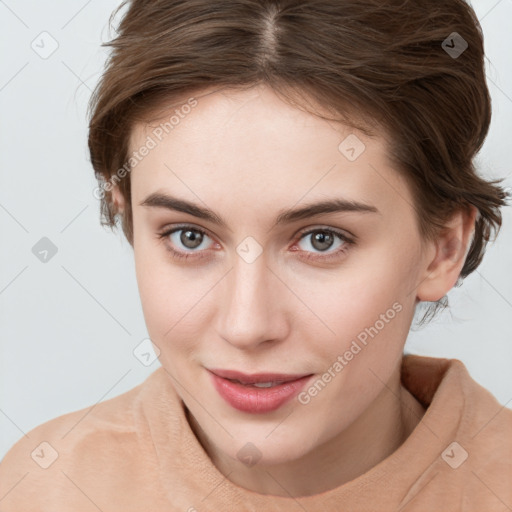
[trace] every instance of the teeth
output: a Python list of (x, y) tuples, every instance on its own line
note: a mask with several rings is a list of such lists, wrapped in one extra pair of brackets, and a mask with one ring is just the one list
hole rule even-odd
[(268, 388), (278, 384), (275, 382), (269, 382), (267, 383), (254, 383), (253, 386), (261, 388)]
[(249, 383), (245, 384), (240, 381), (236, 380), (232, 381), (245, 386), (251, 386), (261, 388), (269, 388), (282, 383), (280, 382), (271, 382), (253, 383)]

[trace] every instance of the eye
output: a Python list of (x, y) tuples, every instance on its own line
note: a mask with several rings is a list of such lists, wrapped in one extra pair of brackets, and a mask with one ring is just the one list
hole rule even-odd
[(157, 238), (164, 240), (166, 248), (175, 259), (186, 259), (190, 257), (204, 257), (203, 253), (212, 245), (207, 243), (208, 240), (212, 240), (207, 233), (203, 230), (190, 225), (175, 226), (161, 233), (157, 234)]
[(300, 245), (303, 241), (307, 241), (299, 250), (306, 253), (305, 259), (316, 259), (324, 261), (339, 257), (348, 251), (349, 247), (356, 242), (340, 231), (329, 228), (316, 228), (300, 233), (300, 238), (296, 245)]
[[(340, 231), (330, 228), (321, 227), (300, 232), (300, 238), (290, 250), (302, 253), (301, 257), (307, 260), (312, 260), (326, 261), (338, 258), (348, 251), (349, 247), (356, 242)], [(157, 238), (163, 240), (166, 248), (173, 258), (184, 260), (191, 257), (197, 259), (209, 256), (207, 250), (215, 244), (210, 236), (202, 229), (189, 225), (178, 225), (157, 234)], [(308, 239), (308, 243), (302, 244)]]

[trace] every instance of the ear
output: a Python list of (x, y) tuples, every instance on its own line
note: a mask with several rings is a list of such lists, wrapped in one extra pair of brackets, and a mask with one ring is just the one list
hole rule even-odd
[(436, 239), (428, 243), (426, 266), (420, 278), (420, 283), (416, 292), (418, 301), (434, 302), (440, 300), (456, 284), (467, 255), (474, 231), (476, 218), (478, 211), (476, 207), (471, 206), (466, 209), (460, 210), (452, 217)]
[(119, 188), (117, 185), (114, 185), (112, 189), (111, 188), (112, 199), (117, 213), (123, 214), (124, 213), (125, 203), (124, 197)]

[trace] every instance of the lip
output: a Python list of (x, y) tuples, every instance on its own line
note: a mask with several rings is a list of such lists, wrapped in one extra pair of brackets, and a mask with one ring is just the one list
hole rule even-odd
[(246, 374), (242, 372), (234, 370), (213, 369), (209, 369), (210, 372), (225, 379), (238, 380), (244, 384), (246, 384), (279, 381), (280, 382), (287, 382), (294, 381), (312, 374), (293, 374), (271, 373), (266, 373)]
[[(303, 375), (294, 375), (274, 373), (245, 374), (237, 371), (213, 369), (209, 371), (214, 387), (222, 398), (231, 406), (239, 411), (256, 414), (267, 413), (276, 410), (296, 396), (314, 374)], [(228, 379), (235, 379), (246, 384), (268, 382), (282, 382), (270, 388), (256, 388), (233, 382)]]

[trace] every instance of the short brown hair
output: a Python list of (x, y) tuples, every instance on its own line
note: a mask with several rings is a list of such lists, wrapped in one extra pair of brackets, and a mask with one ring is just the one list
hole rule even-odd
[[(501, 180), (487, 181), (478, 175), (473, 162), (487, 135), (491, 117), (491, 102), (485, 79), (483, 37), (480, 24), (472, 8), (462, 0), (266, 0), (125, 0), (112, 15), (111, 22), (121, 9), (127, 7), (114, 39), (104, 45), (112, 48), (105, 70), (91, 98), (90, 107), (89, 145), (91, 161), (100, 184), (105, 183), (128, 161), (129, 139), (135, 122), (145, 120), (157, 108), (178, 98), (212, 88), (249, 88), (261, 83), (267, 84), (293, 104), (300, 95), (305, 105), (307, 98), (332, 113), (333, 117), (370, 135), (378, 128), (388, 135), (389, 156), (396, 169), (406, 177), (414, 198), (419, 229), (425, 240), (434, 237), (454, 211), (474, 205), (478, 210), (475, 232), (458, 283), (478, 267), (493, 232), (498, 233), (501, 225), (500, 207), (506, 204), (506, 194), (499, 184)], [(133, 246), (133, 224), (129, 173), (124, 172), (118, 186), (126, 201), (121, 227), (129, 243)], [(108, 188), (101, 198), (101, 223), (111, 227), (116, 225), (116, 209)], [(443, 43), (446, 39), (454, 47), (454, 37), (467, 43), (467, 49), (457, 56), (449, 53)]]

